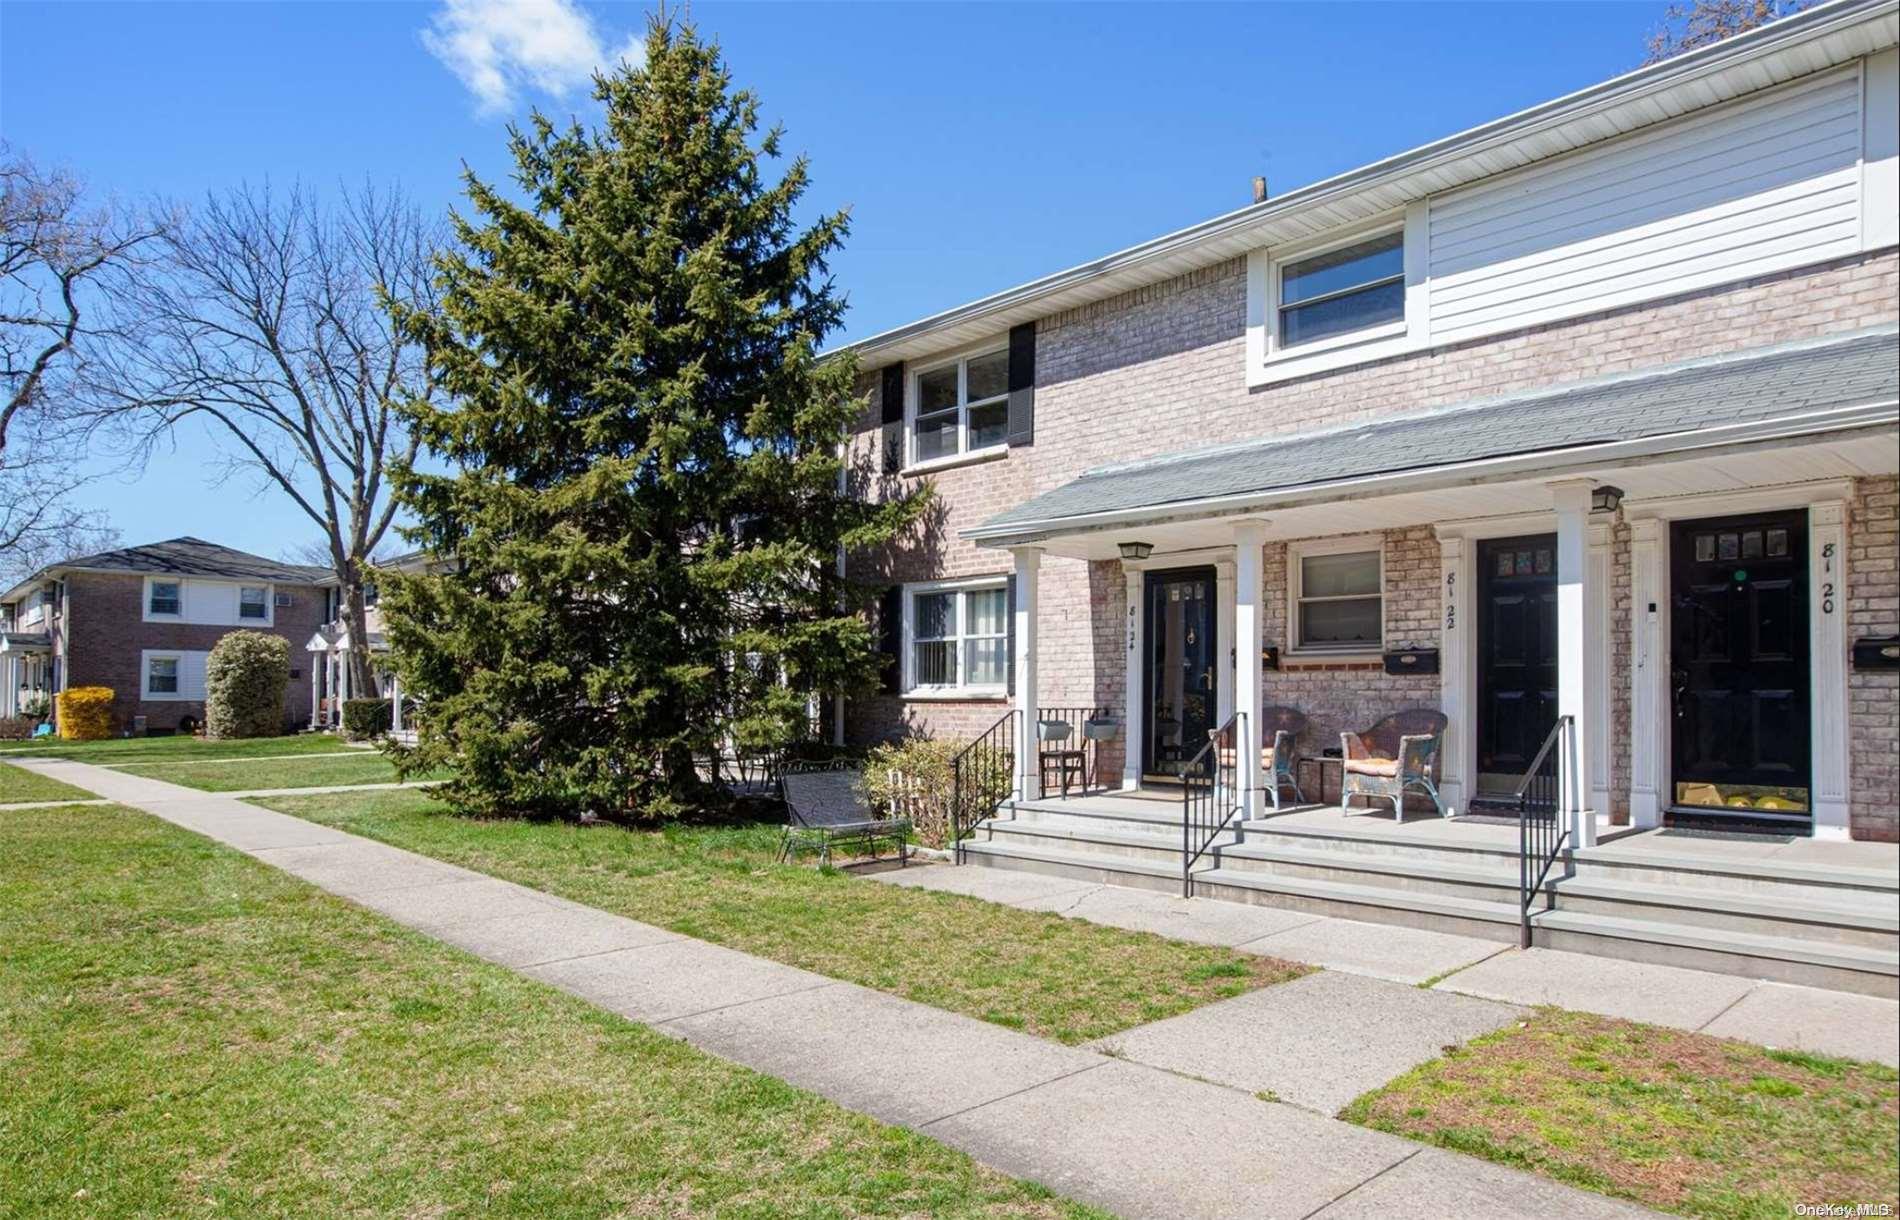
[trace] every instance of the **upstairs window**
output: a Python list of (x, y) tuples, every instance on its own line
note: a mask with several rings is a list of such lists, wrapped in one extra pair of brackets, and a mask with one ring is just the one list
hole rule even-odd
[(270, 618), (270, 596), (269, 589), (265, 587), (241, 587), (239, 591), (238, 613), (241, 619), (266, 620)]
[(1382, 554), (1375, 544), (1363, 549), (1302, 552), (1296, 549), (1289, 557), (1293, 576), (1295, 636), (1297, 648), (1304, 651), (1362, 653), (1380, 651), (1383, 642)]
[(1279, 271), (1278, 346), (1284, 349), (1405, 320), (1404, 232), (1396, 231), (1352, 245), (1284, 263)]
[(912, 462), (925, 463), (1004, 446), (1007, 438), (1009, 351), (1002, 349), (921, 371), (914, 380), (915, 407), (912, 428)]
[(148, 614), (155, 616), (178, 616), (181, 612), (181, 585), (174, 581), (152, 581), (149, 586)]
[(1003, 584), (989, 587), (914, 591), (908, 598), (912, 641), (910, 689), (1001, 691), (1007, 680), (1007, 593)]

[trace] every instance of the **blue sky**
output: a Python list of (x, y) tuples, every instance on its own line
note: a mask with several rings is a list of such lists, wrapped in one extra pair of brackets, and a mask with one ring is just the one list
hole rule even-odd
[[(833, 267), (852, 304), (845, 338), (861, 337), (1243, 205), (1257, 173), (1279, 193), (1633, 68), (1665, 1), (1612, 3), (1139, 5), (697, 3), (691, 13), (814, 169), (813, 206), (852, 208), (853, 236)], [(589, 112), (584, 88), (560, 89), (644, 28), (644, 6), (548, 0), (431, 0), (427, 3), (0, 3), (0, 134), (43, 161), (67, 164), (103, 193), (192, 197), (245, 180), (398, 180), (426, 208), (452, 207), (463, 162), (490, 179), (504, 175), (503, 124), (534, 106), (559, 116)], [(128, 543), (191, 533), (274, 556), (313, 531), (276, 492), (212, 486), (209, 442), (189, 433), (136, 478), (96, 482), (82, 498), (107, 512)]]

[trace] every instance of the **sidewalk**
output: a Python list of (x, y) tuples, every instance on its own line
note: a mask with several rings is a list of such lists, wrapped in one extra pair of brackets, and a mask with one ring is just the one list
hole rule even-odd
[[(1637, 1207), (1255, 1097), (1250, 1092), (1092, 1050), (1072, 1048), (707, 943), (239, 801), (76, 762), (20, 762), (24, 766), (204, 834), (417, 930), (883, 1121), (913, 1127), (994, 1167), (1129, 1217), (1342, 1217), (1372, 1214), (1615, 1217), (1650, 1214)], [(1465, 1000), (1476, 1023), (1510, 1018), (1508, 1006)], [(1329, 1086), (1322, 1071), (1309, 1100), (1330, 1105)], [(1118, 1036), (1126, 1040), (1172, 1024), (1164, 1022)], [(1318, 1001), (1337, 1006), (1340, 995), (1320, 991)], [(1417, 988), (1380, 984), (1428, 1000)]]

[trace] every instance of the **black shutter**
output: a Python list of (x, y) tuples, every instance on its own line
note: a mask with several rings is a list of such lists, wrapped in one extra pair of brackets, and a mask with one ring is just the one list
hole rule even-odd
[(904, 365), (900, 362), (883, 369), (880, 395), (882, 435), (884, 449), (883, 472), (892, 475), (902, 469), (904, 462), (904, 439), (903, 435), (905, 380)]
[(1008, 370), (1007, 444), (1012, 447), (1032, 445), (1034, 437), (1035, 352), (1035, 323), (1026, 323), (1012, 328), (1009, 333)]
[(900, 694), (902, 667), (901, 662), (902, 630), (901, 626), (903, 590), (901, 586), (893, 586), (885, 591), (880, 598), (878, 624), (881, 671), (881, 689), (888, 694)]
[(1005, 652), (1006, 674), (1006, 692), (1013, 697), (1015, 693), (1016, 679), (1015, 654), (1016, 644), (1015, 621), (1017, 590), (1017, 579), (1013, 573), (1006, 579), (1006, 645)]

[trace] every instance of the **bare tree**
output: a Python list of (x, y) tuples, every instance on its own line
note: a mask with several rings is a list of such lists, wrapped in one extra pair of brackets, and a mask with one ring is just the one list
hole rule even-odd
[[(399, 400), (433, 394), (420, 350), (398, 333), (383, 305), (386, 299), (420, 310), (432, 306), (434, 229), (400, 193), (364, 189), (326, 207), (298, 186), (281, 196), (266, 188), (245, 187), (214, 197), (163, 235), (154, 265), (137, 277), (137, 329), (122, 335), (99, 379), (102, 410), (108, 417), (141, 420), (147, 442), (157, 443), (186, 421), (204, 422), (225, 456), (217, 477), (246, 476), (286, 497), (317, 526), (343, 593), (345, 619), (354, 638), (366, 639), (364, 588), (373, 555), (389, 533), (396, 508), (385, 473), (392, 462), (413, 460), (418, 447), (395, 408)], [(355, 689), (372, 689), (366, 651), (352, 650)]]
[(81, 483), (84, 382), (90, 350), (112, 328), (113, 300), (124, 284), (121, 273), (134, 265), (162, 225), (129, 221), (115, 209), (87, 206), (82, 185), (71, 173), (43, 167), (0, 142), (0, 395), (0, 573), (15, 573), (110, 539), (98, 516), (72, 505), (69, 494)]
[(1690, 0), (1684, 3), (1671, 4), (1665, 11), (1663, 22), (1650, 36), (1646, 45), (1645, 65), (1660, 62), (1687, 51), (1715, 43), (1810, 7), (1813, 0)]

